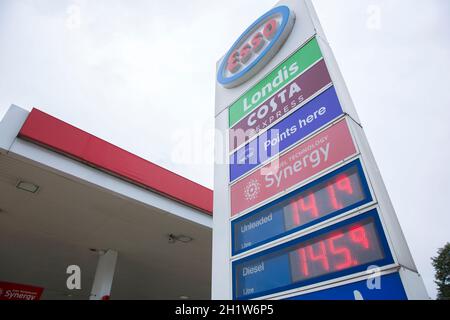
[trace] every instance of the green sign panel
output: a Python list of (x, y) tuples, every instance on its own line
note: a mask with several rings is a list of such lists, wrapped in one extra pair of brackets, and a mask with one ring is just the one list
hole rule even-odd
[(278, 66), (256, 85), (249, 90), (230, 106), (229, 111), (229, 124), (231, 128), (244, 117), (256, 108), (268, 98), (277, 92), (281, 88), (292, 80), (322, 57), (316, 38), (313, 38), (285, 61)]

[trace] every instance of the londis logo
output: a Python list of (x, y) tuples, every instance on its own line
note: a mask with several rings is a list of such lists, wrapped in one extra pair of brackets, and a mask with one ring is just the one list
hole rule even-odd
[(219, 68), (217, 76), (217, 81), (226, 88), (233, 88), (247, 81), (263, 68), (273, 57), (278, 51), (286, 40), (292, 29), (295, 21), (295, 14), (286, 6), (279, 6), (274, 8), (262, 16), (249, 27), (245, 31), (232, 46), (225, 56)]

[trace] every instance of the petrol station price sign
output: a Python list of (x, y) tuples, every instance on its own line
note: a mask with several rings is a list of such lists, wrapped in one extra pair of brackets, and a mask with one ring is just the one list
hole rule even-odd
[(280, 237), (300, 230), (365, 204), (372, 200), (369, 188), (359, 159), (358, 159), (278, 199), (244, 216), (232, 221), (233, 254), (238, 254)]
[[(265, 297), (279, 299), (406, 299), (426, 298), (427, 294), (407, 246), (387, 192), (347, 89), (312, 4), (311, 0), (280, 0), (279, 4), (264, 14), (246, 29), (217, 64), (215, 117), (216, 128), (228, 136), (218, 145), (227, 161), (221, 158), (215, 165), (213, 236), (212, 299), (252, 299)], [(370, 276), (366, 271), (373, 266), (380, 267), (384, 289), (372, 292), (364, 284)]]
[(233, 262), (233, 298), (238, 299), (249, 299), (296, 288), (366, 270), (368, 266), (373, 265), (381, 266), (394, 263), (376, 208), (367, 213), (355, 217), (275, 247)]

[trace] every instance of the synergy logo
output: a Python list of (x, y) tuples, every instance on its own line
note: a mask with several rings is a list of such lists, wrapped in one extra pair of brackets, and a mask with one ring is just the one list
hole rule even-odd
[(244, 195), (247, 200), (252, 200), (256, 199), (260, 191), (261, 186), (259, 181), (255, 179), (251, 179), (246, 186), (244, 191)]
[(295, 20), (295, 14), (286, 6), (279, 6), (274, 8), (262, 16), (249, 27), (244, 32), (233, 45), (224, 58), (218, 70), (217, 81), (226, 88), (233, 88), (243, 83), (255, 75), (264, 65), (268, 63), (279, 50), (290, 33), (293, 27)]

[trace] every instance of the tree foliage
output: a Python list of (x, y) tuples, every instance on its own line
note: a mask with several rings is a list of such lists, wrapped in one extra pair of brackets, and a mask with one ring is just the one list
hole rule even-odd
[(450, 243), (446, 243), (446, 245), (442, 248), (438, 249), (437, 256), (432, 258), (431, 257), (433, 267), (435, 268), (435, 282), (438, 287), (438, 292), (437, 299), (444, 300), (450, 300)]

